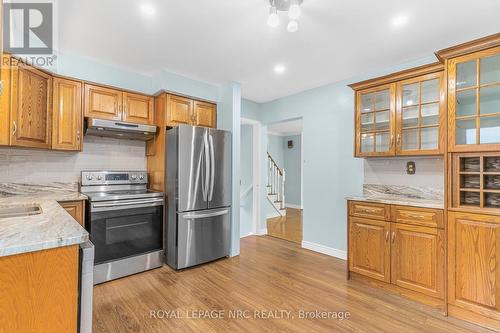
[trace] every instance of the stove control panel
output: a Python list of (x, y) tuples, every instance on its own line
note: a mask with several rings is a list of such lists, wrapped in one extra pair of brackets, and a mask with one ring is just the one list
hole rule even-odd
[(148, 180), (147, 171), (81, 171), (81, 185), (85, 186), (90, 185), (110, 185), (133, 184), (147, 184)]

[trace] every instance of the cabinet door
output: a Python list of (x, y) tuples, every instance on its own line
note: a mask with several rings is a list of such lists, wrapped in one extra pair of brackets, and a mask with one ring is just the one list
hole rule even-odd
[(84, 110), (84, 115), (87, 117), (93, 117), (102, 119), (117, 120), (121, 120), (122, 118), (121, 114), (122, 108), (122, 91), (88, 84), (85, 84)]
[(10, 55), (2, 54), (1, 60), (3, 65), (2, 65), (0, 70), (2, 86), (2, 92), (0, 96), (0, 145), (10, 145), (10, 121), (11, 99), (11, 72), (10, 67), (12, 59)]
[(52, 149), (63, 150), (70, 150), (77, 151), (81, 150), (82, 120), (83, 116), (82, 103), (82, 82), (58, 78), (54, 78), (53, 85), (53, 110)]
[(355, 152), (355, 156), (359, 157), (382, 156), (391, 156), (395, 155), (394, 133), (395, 131), (395, 84), (390, 84), (356, 92), (356, 122), (355, 135), (356, 139)]
[(60, 202), (59, 204), (77, 221), (80, 225), (84, 226), (85, 224), (84, 211), (85, 213), (84, 206), (84, 201), (69, 201), (67, 202)]
[(481, 314), (500, 321), (500, 217), (467, 213), (449, 212), (448, 241), (448, 272), (449, 276), (448, 291), (449, 303)]
[(51, 144), (51, 111), (52, 89), (52, 77), (48, 74), (26, 65), (20, 65), (16, 68), (13, 68), (12, 79), (12, 89), (13, 95), (11, 113), (11, 145), (18, 146), (40, 148), (50, 148)]
[(216, 109), (216, 105), (209, 103), (197, 101), (194, 101), (194, 126), (202, 126), (207, 127), (216, 128), (216, 119), (217, 115)]
[(435, 297), (444, 298), (444, 264), (445, 260), (444, 237), (444, 231), (439, 229), (434, 228), (391, 223), (391, 282), (399, 286)]
[(152, 125), (154, 124), (154, 98), (149, 96), (139, 94), (129, 93), (127, 92), (123, 94), (124, 111), (123, 116), (123, 121), (137, 123)]
[(349, 219), (349, 270), (381, 281), (390, 282), (390, 244), (389, 240), (390, 228), (390, 222), (351, 217)]
[(449, 122), (448, 139), (449, 151), (456, 152), (481, 151), (500, 151), (500, 46), (478, 52), (448, 60), (448, 112)]
[(168, 105), (167, 108), (167, 120), (166, 125), (171, 127), (181, 124), (193, 124), (193, 101), (191, 99), (173, 95), (168, 95), (167, 100)]
[(401, 155), (429, 155), (442, 154), (444, 149), (445, 137), (444, 124), (445, 126), (445, 87), (443, 77), (443, 72), (438, 72), (398, 82), (396, 92), (396, 130), (397, 134), (396, 139), (396, 154)]

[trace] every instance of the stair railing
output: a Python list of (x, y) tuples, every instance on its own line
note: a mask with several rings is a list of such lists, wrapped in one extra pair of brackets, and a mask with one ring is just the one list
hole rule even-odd
[(280, 209), (285, 209), (285, 170), (279, 167), (275, 161), (269, 153), (267, 153), (268, 161), (268, 183), (267, 185), (270, 190), (270, 194), (275, 194), (277, 198), (275, 203), (279, 203)]

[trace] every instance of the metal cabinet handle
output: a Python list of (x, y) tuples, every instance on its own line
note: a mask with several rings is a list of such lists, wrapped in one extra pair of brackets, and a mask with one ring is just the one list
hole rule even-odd
[(392, 241), (391, 239), (392, 243), (394, 243), (396, 236), (395, 232), (392, 232)]
[(387, 231), (385, 235), (385, 241), (387, 242), (389, 238), (389, 231)]
[(362, 212), (369, 213), (374, 213), (377, 211), (373, 209), (361, 209)]
[(396, 145), (399, 147), (401, 143), (401, 136), (399, 133), (397, 136)]
[(394, 134), (391, 134), (391, 138), (390, 145), (392, 148), (394, 145)]
[(76, 138), (79, 143), (80, 139), (80, 132), (78, 129), (77, 134), (77, 138)]
[(418, 219), (425, 219), (425, 216), (421, 215), (408, 214), (408, 217)]
[(17, 125), (15, 121), (13, 121), (13, 131), (12, 135), (14, 136), (16, 134), (17, 130)]

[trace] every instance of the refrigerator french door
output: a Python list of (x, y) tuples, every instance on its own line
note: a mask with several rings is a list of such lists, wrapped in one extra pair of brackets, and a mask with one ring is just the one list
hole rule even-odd
[(231, 133), (227, 131), (183, 125), (167, 130), (166, 144), (167, 150), (166, 163), (167, 223), (166, 247), (167, 264), (176, 269), (180, 269), (211, 261), (229, 255), (229, 247), (231, 208)]

